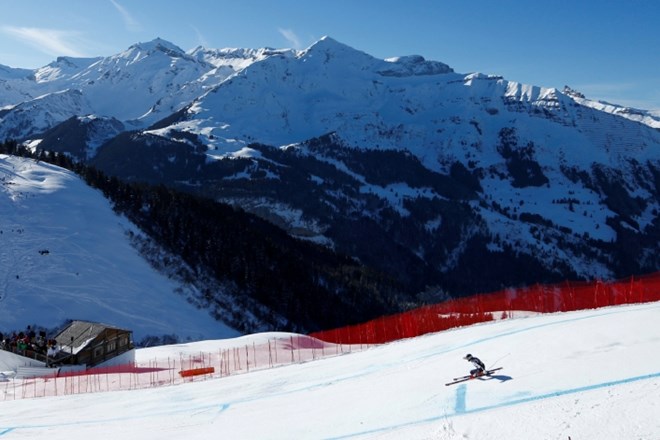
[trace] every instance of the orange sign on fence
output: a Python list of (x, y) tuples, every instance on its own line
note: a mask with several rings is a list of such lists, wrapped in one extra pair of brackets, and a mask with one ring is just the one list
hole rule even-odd
[(203, 368), (196, 368), (192, 369), (182, 370), (178, 373), (183, 377), (189, 377), (207, 374), (212, 374), (216, 371), (214, 367), (205, 367)]

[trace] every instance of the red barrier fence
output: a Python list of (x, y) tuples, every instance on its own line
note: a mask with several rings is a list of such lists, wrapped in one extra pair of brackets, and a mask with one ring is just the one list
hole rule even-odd
[(597, 308), (616, 305), (660, 301), (660, 271), (652, 274), (609, 282), (596, 281), (592, 282), (567, 282), (551, 285), (537, 285), (521, 288), (513, 288), (451, 300), (438, 304), (425, 306), (395, 315), (381, 317), (365, 323), (310, 334), (310, 336), (328, 342), (344, 344), (377, 344), (497, 319), (510, 317), (514, 311), (526, 311), (542, 313), (562, 312)]
[[(248, 344), (243, 338), (238, 338), (216, 341), (219, 345), (215, 351), (198, 351), (193, 348), (173, 347), (173, 352), (180, 351), (179, 356), (172, 357), (159, 351), (157, 347), (153, 358), (138, 360), (134, 363), (104, 367), (96, 367), (84, 370), (61, 371), (43, 376), (24, 378), (0, 375), (0, 401), (42, 397), (125, 390), (131, 390), (176, 385), (188, 382), (210, 380), (223, 377), (317, 360), (368, 349), (369, 345), (347, 345), (327, 343), (305, 335), (283, 334), (259, 338), (257, 334)], [(136, 357), (143, 358), (149, 355), (144, 354)]]
[[(545, 313), (589, 309), (615, 305), (660, 301), (660, 273), (611, 282), (568, 282), (552, 285), (538, 285), (461, 298), (419, 308), (395, 315), (382, 317), (365, 323), (306, 335), (281, 336), (243, 345), (240, 339), (228, 340), (226, 345), (214, 352), (200, 352), (176, 358), (162, 358), (131, 364), (77, 371), (60, 372), (55, 376), (0, 381), (0, 400), (7, 400), (121, 390), (129, 390), (179, 384), (189, 381), (204, 380), (320, 359), (366, 349), (373, 345), (492, 320), (508, 318), (520, 311)], [(196, 372), (201, 374), (189, 374), (185, 371)]]

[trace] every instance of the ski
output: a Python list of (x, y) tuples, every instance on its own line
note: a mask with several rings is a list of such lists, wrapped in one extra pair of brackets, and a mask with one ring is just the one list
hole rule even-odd
[(446, 383), (445, 386), (447, 386), (463, 382), (480, 377), (487, 376), (488, 376), (494, 372), (500, 370), (504, 367), (499, 367), (493, 369), (487, 370), (481, 375), (477, 376), (473, 376), (469, 375), (455, 378), (450, 382)]
[(465, 375), (467, 376), (463, 376), (452, 378), (453, 381), (457, 380), (468, 379), (472, 377), (471, 375)]
[(458, 383), (467, 381), (473, 379), (474, 379), (474, 377), (468, 376), (467, 377), (456, 379), (450, 382), (444, 384), (447, 386), (453, 385)]
[[(497, 367), (499, 368), (489, 369), (491, 370), (486, 370), (483, 375), (486, 375), (491, 374), (491, 373), (502, 369), (504, 367)], [(465, 375), (467, 376), (462, 376), (453, 378), (452, 380), (456, 380), (470, 378), (471, 376), (469, 375)]]

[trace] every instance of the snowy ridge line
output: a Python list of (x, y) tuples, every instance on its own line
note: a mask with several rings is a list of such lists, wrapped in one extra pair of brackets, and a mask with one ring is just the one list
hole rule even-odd
[[(508, 407), (551, 398), (590, 391), (660, 377), (660, 372), (650, 374), (607, 382), (548, 393), (544, 394), (482, 407), (471, 409), (465, 409), (465, 392), (468, 386), (464, 386), (462, 409), (461, 404), (458, 400), (457, 402), (454, 413), (446, 413), (436, 416), (394, 425), (386, 426), (381, 428), (353, 433), (335, 437), (326, 438), (325, 440), (338, 440), (351, 438), (383, 432), (391, 431), (396, 429), (434, 422), (452, 417), (477, 413), (500, 408)], [(457, 392), (457, 399), (461, 398), (458, 391)]]

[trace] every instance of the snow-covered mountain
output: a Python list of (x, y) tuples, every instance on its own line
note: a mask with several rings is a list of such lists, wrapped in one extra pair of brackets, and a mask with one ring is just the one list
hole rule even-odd
[[(132, 128), (144, 127), (180, 109), (243, 66), (247, 62), (253, 61), (263, 55), (241, 51), (210, 51), (199, 48), (188, 54), (178, 47), (164, 40), (157, 39), (150, 42), (135, 44), (119, 54), (103, 58), (83, 58), (61, 57), (47, 66), (31, 71), (23, 69), (0, 68), (0, 105), (3, 109), (0, 138), (23, 139), (53, 126), (71, 117), (92, 114), (99, 117), (114, 118)], [(82, 107), (80, 103), (48, 97), (61, 94), (65, 91), (75, 91), (88, 106)], [(32, 118), (34, 125), (23, 123), (13, 113), (25, 114), (26, 108), (34, 111)], [(45, 122), (42, 113), (48, 114), (51, 118)]]
[[(159, 39), (149, 42), (135, 44), (119, 54), (103, 58), (84, 58), (62, 57), (42, 68), (31, 70), (0, 66), (0, 139), (27, 139), (71, 118), (93, 116), (97, 118), (118, 120), (128, 129), (143, 128), (179, 110), (224, 80), (253, 63), (280, 53), (292, 52), (269, 49), (207, 49), (199, 47), (187, 53), (172, 43)], [(100, 138), (104, 141), (117, 135), (114, 130), (110, 130)], [(89, 155), (93, 155), (98, 142), (91, 142)]]
[[(287, 79), (299, 85), (307, 98), (306, 102), (282, 103), (291, 111), (300, 111), (300, 105), (314, 107), (314, 102), (324, 101), (324, 107), (332, 107), (343, 96), (350, 109), (360, 102), (378, 105), (381, 111), (388, 108), (387, 102), (373, 103), (389, 85), (379, 83), (378, 78), (407, 78), (417, 82), (422, 77), (433, 77), (431, 81), (420, 81), (428, 87), (427, 100), (418, 95), (409, 95), (407, 82), (393, 81), (398, 88), (385, 91), (396, 101), (389, 108), (402, 104), (395, 97), (406, 95), (410, 105), (416, 100), (424, 100), (427, 108), (436, 105), (440, 90), (436, 87), (448, 82), (468, 82), (475, 78), (497, 80), (507, 87), (507, 96), (516, 100), (531, 101), (540, 106), (548, 94), (561, 94), (582, 105), (635, 120), (655, 128), (660, 128), (660, 119), (651, 112), (588, 100), (578, 92), (561, 93), (556, 90), (530, 87), (522, 91), (521, 86), (498, 77), (475, 74), (450, 76), (434, 82), (441, 75), (454, 72), (449, 66), (439, 62), (426, 60), (420, 55), (404, 56), (381, 60), (347, 46), (326, 36), (306, 50), (276, 49), (209, 49), (201, 47), (185, 52), (177, 46), (159, 38), (152, 41), (133, 45), (121, 53), (108, 57), (86, 58), (61, 57), (48, 65), (34, 70), (13, 68), (0, 65), (0, 105), (5, 113), (15, 106), (57, 92), (76, 89), (93, 105), (92, 112), (98, 116), (115, 118), (123, 122), (132, 122), (137, 126), (146, 126), (180, 109), (235, 76), (257, 75), (259, 84), (249, 89), (262, 95), (265, 87), (271, 95), (279, 95), (280, 91), (271, 87)], [(61, 111), (69, 110), (69, 116), (80, 116), (80, 109), (60, 104)], [(335, 93), (321, 93), (322, 89), (334, 89)], [(553, 108), (555, 99), (551, 97), (547, 105)], [(267, 143), (281, 144), (276, 140), (263, 139)], [(407, 112), (421, 109), (408, 106)], [(423, 88), (417, 86), (416, 91), (425, 94)], [(350, 113), (360, 114), (358, 107)], [(452, 95), (444, 106), (450, 106)], [(320, 135), (315, 130), (312, 137)], [(248, 107), (252, 100), (246, 99)], [(299, 124), (306, 121), (292, 121)]]
[[(305, 50), (245, 49), (196, 49), (187, 53), (161, 39), (135, 45), (113, 57), (79, 60), (64, 58), (25, 77), (26, 72), (7, 69), (0, 71), (6, 93), (0, 92), (0, 135), (32, 140), (31, 146), (67, 151), (121, 177), (171, 184), (240, 206), (286, 228), (293, 235), (323, 243), (391, 274), (415, 292), (435, 285), (454, 292), (487, 290), (513, 284), (576, 278), (611, 278), (660, 269), (660, 118), (650, 112), (590, 100), (568, 87), (563, 90), (522, 84), (493, 75), (456, 73), (447, 65), (415, 55), (381, 60), (327, 37)], [(71, 123), (88, 114), (105, 121), (116, 121), (107, 132), (97, 129), (92, 143), (85, 124)], [(66, 144), (59, 141), (57, 121), (79, 128)], [(138, 130), (129, 136), (116, 135), (119, 127)], [(141, 166), (122, 171), (125, 160)], [(202, 163), (191, 170), (189, 163)]]
[(208, 311), (194, 306), (195, 287), (180, 282), (154, 269), (136, 250), (130, 238), (142, 234), (133, 224), (116, 214), (100, 192), (89, 187), (72, 173), (52, 165), (0, 154), (0, 331), (22, 330), (28, 325), (37, 325), (52, 329), (60, 326), (68, 319), (81, 319), (102, 322), (133, 330), (136, 343), (148, 336), (174, 335), (184, 340), (214, 337), (221, 338), (235, 336), (239, 333), (211, 316)]

